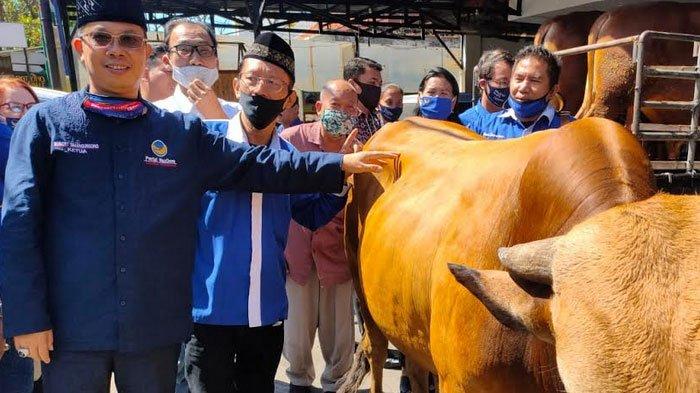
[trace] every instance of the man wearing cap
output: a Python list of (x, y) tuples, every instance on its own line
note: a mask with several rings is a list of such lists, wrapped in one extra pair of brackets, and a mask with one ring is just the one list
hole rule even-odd
[(178, 111), (197, 116), (203, 119), (230, 119), (240, 110), (238, 104), (218, 98), (212, 87), (219, 77), (218, 69), (219, 63), (216, 37), (212, 28), (207, 24), (199, 21), (183, 18), (171, 19), (166, 23), (164, 42), (167, 47), (167, 54), (162, 57), (162, 62), (172, 68), (172, 78), (177, 83), (177, 87), (169, 97), (153, 103), (157, 106), (171, 112)]
[[(203, 198), (198, 226), (198, 238), (193, 279), (193, 335), (186, 348), (185, 362), (188, 384), (193, 393), (206, 392), (274, 392), (274, 375), (281, 356), (284, 333), (283, 322), (287, 317), (287, 300), (285, 290), (286, 264), (284, 253), (289, 225), (292, 219), (313, 230), (322, 226), (332, 219), (345, 205), (345, 190), (338, 194), (305, 194), (295, 195), (255, 193), (240, 191), (209, 191)], [(247, 52), (241, 65), (239, 77), (234, 80), (234, 90), (241, 105), (241, 112), (229, 121), (208, 123), (210, 127), (233, 141), (265, 146), (295, 152), (294, 147), (276, 133), (276, 121), (280, 113), (294, 104), (294, 55), (290, 46), (276, 34), (266, 32), (259, 35)], [(344, 146), (345, 151), (351, 149), (354, 136)]]
[(341, 192), (345, 173), (381, 169), (381, 159), (395, 159), (395, 154), (365, 152), (345, 155), (291, 152), (235, 143), (207, 129), (199, 119), (179, 113), (168, 113), (139, 98), (138, 84), (151, 49), (145, 42), (145, 20), (140, 0), (119, 1), (77, 1), (78, 27), (72, 44), (89, 74), (89, 88), (33, 107), (19, 122), (12, 137), (6, 173), (0, 241), (0, 296), (3, 300), (5, 335), (12, 337), (18, 353), (47, 363), (43, 370), (45, 392), (108, 392), (111, 373), (120, 392), (173, 392), (179, 343), (191, 332), (191, 281), (198, 209), (203, 190), (235, 189), (265, 192)]

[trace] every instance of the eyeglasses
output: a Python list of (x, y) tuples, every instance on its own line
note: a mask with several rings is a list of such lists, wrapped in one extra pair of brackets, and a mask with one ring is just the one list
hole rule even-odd
[(145, 38), (142, 36), (128, 33), (119, 35), (115, 35), (105, 32), (91, 32), (79, 37), (85, 41), (84, 37), (90, 37), (89, 43), (96, 47), (108, 47), (113, 41), (116, 38), (118, 45), (124, 48), (131, 49), (137, 49), (142, 47), (145, 42)]
[(0, 104), (0, 109), (5, 109), (15, 114), (20, 114), (24, 111), (28, 110), (35, 105), (37, 104), (35, 103), (29, 103), (25, 104), (16, 102), (6, 102), (8, 103)]
[(240, 77), (241, 84), (249, 91), (259, 85), (262, 84), (261, 90), (277, 95), (287, 92), (288, 83), (279, 79), (275, 78), (271, 78), (261, 77), (255, 75), (249, 74), (242, 74)]
[(209, 45), (198, 45), (180, 44), (175, 46), (168, 51), (172, 52), (176, 52), (179, 56), (189, 58), (196, 51), (199, 56), (203, 58), (208, 58), (214, 56), (217, 52), (216, 47)]
[(489, 82), (489, 85), (495, 88), (502, 88), (509, 87), (509, 81), (507, 80), (499, 80), (487, 79), (487, 81), (494, 82), (495, 84), (496, 85), (491, 85)]

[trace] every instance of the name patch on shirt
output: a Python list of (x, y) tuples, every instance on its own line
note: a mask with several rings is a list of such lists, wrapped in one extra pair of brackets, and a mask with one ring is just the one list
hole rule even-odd
[(93, 150), (97, 150), (100, 148), (99, 144), (93, 143), (70, 142), (64, 141), (53, 141), (53, 149), (59, 151), (67, 153), (80, 154), (88, 154), (89, 151)]
[(177, 160), (165, 158), (168, 152), (168, 147), (163, 141), (159, 140), (154, 140), (151, 144), (150, 148), (155, 157), (146, 155), (144, 159), (144, 163), (148, 166), (152, 166), (169, 168), (173, 168), (177, 167)]

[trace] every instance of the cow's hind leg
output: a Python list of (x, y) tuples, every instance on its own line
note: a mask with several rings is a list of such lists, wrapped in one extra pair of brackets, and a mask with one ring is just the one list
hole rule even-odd
[(404, 370), (410, 381), (411, 389), (411, 393), (429, 393), (429, 373), (422, 368), (415, 362), (413, 362), (407, 355), (405, 358), (405, 368)]
[(372, 376), (371, 393), (381, 393), (382, 389), (383, 367), (387, 357), (388, 345), (388, 341), (372, 320), (365, 315), (364, 322), (364, 334), (360, 343), (356, 350), (352, 366), (340, 382), (340, 387), (337, 392), (340, 393), (353, 393), (358, 391), (366, 374), (371, 371)]

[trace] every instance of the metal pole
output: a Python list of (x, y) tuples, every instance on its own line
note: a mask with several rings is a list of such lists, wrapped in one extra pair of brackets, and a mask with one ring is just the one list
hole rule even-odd
[(633, 106), (633, 119), (631, 127), (631, 131), (635, 135), (639, 133), (639, 127), (641, 115), (641, 91), (644, 78), (644, 47), (646, 36), (646, 32), (640, 35), (638, 40), (635, 44), (634, 56), (634, 60), (636, 63), (636, 69)]
[(54, 89), (61, 87), (57, 53), (51, 16), (50, 1), (48, 0), (41, 0), (40, 5), (40, 18), (41, 16), (45, 53), (48, 59), (48, 73), (50, 81), (50, 87)]
[(636, 36), (631, 36), (613, 40), (601, 43), (586, 45), (558, 51), (554, 52), (557, 55), (561, 57), (569, 55), (573, 55), (580, 54), (588, 52), (592, 50), (602, 49), (606, 48), (635, 42), (639, 36), (635, 35)]
[(28, 58), (27, 48), (23, 48), (23, 51), (25, 62), (27, 77), (27, 83), (29, 83), (30, 77), (30, 68)]
[[(463, 91), (466, 92), (472, 90), (473, 95), (473, 86), (474, 84), (472, 79), (472, 87), (468, 86), (468, 80), (470, 79), (468, 76), (470, 71), (467, 68), (467, 43), (466, 34), (461, 35), (461, 57), (462, 79)], [(472, 96), (472, 101), (474, 98)]]
[(357, 34), (353, 37), (355, 37), (355, 57), (360, 57), (360, 43), (359, 34)]
[[(694, 165), (696, 150), (696, 142), (700, 134), (698, 131), (698, 127), (700, 122), (700, 108), (697, 106), (700, 105), (700, 78), (695, 78), (694, 95), (693, 101), (695, 106), (692, 112), (690, 127), (690, 131), (693, 136), (694, 137), (688, 141), (688, 150), (686, 166), (686, 171), (692, 175), (694, 171)], [(697, 65), (699, 71), (700, 69), (700, 42), (694, 42), (694, 51), (697, 58)]]
[(63, 23), (63, 26), (59, 26), (63, 29), (63, 37), (65, 37), (65, 43), (66, 47), (64, 48), (67, 59), (67, 73), (69, 77), (71, 91), (75, 91), (78, 89), (77, 72), (75, 65), (73, 53), (71, 46), (71, 38), (69, 28), (69, 21), (67, 11), (66, 0), (60, 0), (58, 10), (54, 6), (54, 11), (60, 14), (60, 19)]
[[(460, 68), (460, 69), (464, 68), (462, 62), (460, 62), (447, 45), (442, 39), (439, 34), (434, 32), (435, 37), (448, 54), (455, 62)], [(462, 43), (462, 47), (464, 47), (465, 43), (463, 41)], [(466, 89), (466, 85), (464, 85), (465, 87)]]

